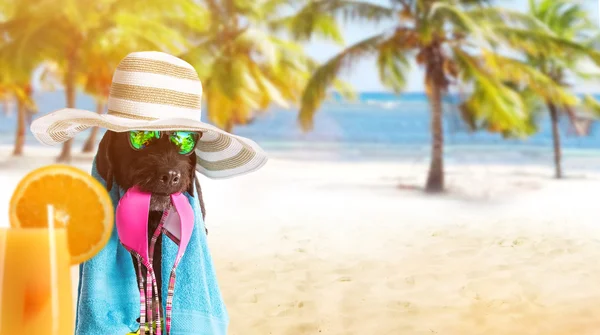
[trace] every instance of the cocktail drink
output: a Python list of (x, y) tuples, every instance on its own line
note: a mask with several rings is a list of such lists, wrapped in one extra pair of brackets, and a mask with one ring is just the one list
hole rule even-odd
[(46, 334), (57, 335), (72, 334), (74, 325), (73, 314), (72, 286), (70, 274), (70, 258), (67, 242), (67, 235), (65, 229), (34, 228), (0, 228), (0, 335), (33, 334)]
[(0, 335), (70, 335), (74, 333), (74, 313), (70, 267), (91, 259), (106, 245), (111, 235), (114, 222), (114, 209), (109, 195), (103, 185), (87, 173), (74, 167), (59, 165), (50, 165), (31, 172), (21, 180), (11, 198), (9, 215), (11, 228), (0, 228)]

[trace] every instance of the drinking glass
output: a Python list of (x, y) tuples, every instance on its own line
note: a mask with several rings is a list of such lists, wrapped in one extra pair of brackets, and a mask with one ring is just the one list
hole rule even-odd
[[(0, 228), (0, 335), (33, 334), (45, 334), (58, 335), (73, 334), (74, 321), (73, 315), (72, 286), (70, 272), (70, 256), (68, 250), (67, 233), (64, 228), (54, 228), (50, 221), (48, 228)], [(49, 209), (49, 218), (53, 217)]]

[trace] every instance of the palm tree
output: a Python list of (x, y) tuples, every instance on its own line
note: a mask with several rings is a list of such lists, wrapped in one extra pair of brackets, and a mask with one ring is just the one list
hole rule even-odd
[[(27, 125), (27, 121), (29, 116), (37, 111), (37, 107), (32, 97), (33, 91), (31, 83), (31, 71), (32, 73), (31, 63), (20, 69), (13, 68), (9, 67), (6, 59), (0, 58), (0, 68), (6, 69), (0, 75), (0, 99), (5, 103), (11, 100), (16, 101), (17, 109), (17, 127), (15, 133), (15, 139), (13, 153), (14, 156), (20, 156), (23, 154), (26, 137)], [(0, 45), (0, 50), (5, 46)]]
[[(22, 59), (27, 60), (30, 55), (44, 55), (53, 60), (60, 66), (67, 107), (74, 109), (78, 77), (89, 75), (89, 70), (86, 66), (86, 51), (113, 44), (124, 48), (113, 48), (123, 58), (130, 50), (160, 50), (178, 54), (187, 47), (187, 41), (174, 29), (165, 24), (166, 20), (179, 20), (183, 24), (190, 25), (200, 18), (201, 8), (191, 0), (164, 1), (160, 0), (143, 1), (139, 0), (124, 1), (110, 0), (93, 1), (83, 0), (64, 0), (54, 1), (31, 0), (20, 2), (8, 20), (0, 25), (0, 33), (10, 36), (11, 46), (6, 52), (11, 53), (18, 68)], [(70, 161), (72, 140), (65, 142), (58, 161)]]
[[(91, 130), (90, 134), (83, 147), (82, 150), (83, 153), (88, 153), (93, 152), (96, 147), (96, 139), (99, 131), (99, 127), (93, 127)], [(106, 108), (106, 104), (105, 101), (107, 100), (96, 99), (96, 113), (101, 114), (103, 114)]]
[[(256, 1), (230, 1), (208, 0), (206, 4), (208, 25), (204, 31), (190, 34), (190, 39), (194, 41), (195, 46), (180, 56), (196, 68), (203, 83), (207, 107), (208, 118), (217, 126), (231, 132), (235, 125), (243, 125), (254, 119), (255, 113), (263, 111), (273, 104), (286, 107), (299, 100), (303, 89), (310, 75), (310, 71), (315, 67), (315, 62), (307, 56), (299, 44), (279, 36), (278, 33), (288, 30), (286, 26), (290, 17), (281, 15), (281, 11), (293, 9), (290, 5), (293, 1), (278, 0)], [(311, 25), (317, 33), (312, 35), (335, 39), (341, 35), (334, 20), (330, 20), (325, 23)]]
[[(89, 69), (87, 74), (80, 73), (76, 80), (76, 87), (82, 87), (84, 92), (96, 100), (96, 113), (103, 114), (111, 85), (112, 74), (117, 65), (118, 60), (112, 60), (105, 54), (106, 58), (102, 58), (97, 55), (88, 55), (87, 51), (84, 60), (89, 64), (83, 67)], [(40, 77), (43, 89), (47, 91), (54, 91), (61, 83), (64, 76), (60, 67), (55, 62), (47, 62), (42, 65), (43, 72)], [(96, 139), (99, 130), (97, 127), (93, 127), (82, 149), (82, 153), (88, 153), (94, 151)]]
[[(579, 68), (582, 61), (591, 56), (589, 51), (596, 52), (591, 49), (584, 48), (592, 45), (594, 37), (597, 33), (597, 27), (590, 21), (588, 13), (580, 6), (570, 1), (562, 0), (542, 0), (538, 2), (529, 0), (529, 13), (547, 26), (552, 33), (561, 38), (582, 44), (582, 47), (574, 50), (573, 48), (556, 50), (552, 53), (546, 53), (542, 54), (538, 52), (528, 54), (528, 62), (553, 80), (556, 84), (568, 88), (572, 85), (568, 81), (574, 77), (589, 78), (589, 75)], [(571, 121), (575, 121), (575, 114), (572, 107), (563, 105), (553, 97), (549, 96), (544, 101), (550, 116), (553, 139), (555, 174), (555, 178), (562, 178), (561, 155), (561, 142), (559, 128), (559, 119), (562, 114), (567, 114)], [(582, 106), (595, 111), (595, 104), (592, 96), (588, 96), (580, 102)]]
[[(4, 69), (0, 75), (0, 98), (6, 113), (9, 100), (15, 100), (17, 107), (17, 128), (15, 132), (15, 139), (13, 153), (14, 156), (19, 156), (23, 154), (26, 134), (27, 113), (35, 110), (35, 105), (32, 97), (32, 88), (30, 84), (31, 74), (31, 63), (25, 63), (23, 67), (19, 68), (12, 67), (6, 58), (0, 57), (0, 68)], [(0, 3), (0, 22), (4, 22), (16, 7), (14, 3)], [(4, 49), (9, 42), (8, 36), (4, 35), (0, 35), (0, 49)]]
[[(104, 113), (110, 90), (113, 73), (118, 65), (120, 58), (115, 52), (102, 52), (95, 55), (91, 54), (84, 58), (89, 65), (89, 74), (85, 79), (84, 91), (89, 95), (93, 97), (96, 102), (96, 112), (100, 114)], [(98, 126), (91, 129), (90, 134), (83, 147), (81, 152), (88, 153), (94, 151), (96, 144), (96, 138), (99, 131)]]
[[(343, 69), (349, 68), (358, 60), (365, 56), (376, 55), (380, 79), (385, 86), (399, 94), (404, 87), (412, 59), (424, 69), (424, 86), (431, 108), (431, 159), (425, 189), (429, 192), (440, 192), (444, 190), (442, 98), (454, 84), (469, 86), (469, 95), (461, 106), (465, 118), (472, 126), (514, 136), (526, 136), (532, 132), (527, 106), (520, 91), (523, 86), (543, 97), (554, 96), (562, 104), (571, 106), (577, 102), (577, 98), (563, 89), (542, 73), (529, 66), (517, 57), (510, 57), (500, 49), (511, 39), (522, 42), (520, 47), (577, 47), (560, 38), (551, 36), (540, 22), (522, 13), (491, 7), (483, 0), (392, 0), (389, 6), (357, 1), (335, 1), (312, 2), (313, 10), (351, 18), (364, 18), (372, 20), (395, 20), (396, 24), (394, 28), (353, 44), (326, 62), (314, 72), (303, 94), (299, 120), (303, 129), (308, 130), (312, 128), (313, 117), (324, 98), (329, 85)], [(538, 40), (516, 34), (520, 30), (536, 32)], [(497, 29), (504, 30), (504, 34), (496, 34)]]
[(2, 113), (5, 115), (9, 115), (10, 109), (9, 105), (11, 100), (10, 94), (8, 92), (5, 88), (0, 88), (0, 102), (2, 105)]
[(16, 100), (17, 108), (17, 127), (15, 133), (15, 139), (13, 151), (13, 156), (20, 156), (23, 154), (24, 150), (26, 135), (28, 115), (36, 111), (35, 103), (32, 97), (33, 90), (31, 84), (28, 82), (22, 82), (18, 84), (8, 83), (0, 83), (0, 97), (4, 104), (11, 100)]
[(19, 96), (17, 99), (18, 103), (17, 124), (17, 130), (15, 136), (15, 147), (13, 153), (14, 156), (19, 156), (23, 154), (25, 144), (28, 115), (32, 112), (31, 108), (34, 106), (32, 97), (33, 91), (32, 85), (29, 83), (25, 83), (27, 84), (23, 84), (19, 91), (17, 96)]
[(36, 108), (32, 96), (32, 88), (30, 83), (23, 83), (18, 85), (13, 85), (10, 89), (17, 103), (17, 128), (15, 132), (15, 139), (13, 152), (13, 156), (21, 156), (24, 151), (26, 136), (28, 114), (34, 112)]

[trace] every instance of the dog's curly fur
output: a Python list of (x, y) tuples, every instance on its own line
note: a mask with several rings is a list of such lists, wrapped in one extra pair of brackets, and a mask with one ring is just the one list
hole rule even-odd
[[(170, 204), (170, 194), (181, 192), (187, 192), (194, 197), (193, 189), (196, 185), (198, 199), (200, 203), (203, 219), (206, 214), (200, 185), (195, 173), (196, 159), (195, 152), (188, 156), (180, 155), (175, 146), (171, 144), (165, 136), (161, 138), (147, 148), (138, 151), (131, 148), (128, 137), (128, 133), (123, 133), (107, 131), (101, 140), (96, 158), (97, 171), (106, 182), (106, 186), (109, 191), (113, 188), (113, 179), (118, 186), (126, 190), (137, 185), (141, 190), (152, 193), (148, 226), (148, 243), (161, 219), (163, 211), (167, 209)], [(160, 237), (156, 243), (153, 264), (158, 283), (159, 300), (161, 296), (161, 267), (162, 241)], [(175, 185), (168, 185), (160, 181), (162, 176), (169, 173), (170, 170), (180, 174), (180, 181)], [(145, 268), (142, 266), (142, 275), (144, 279), (146, 275)], [(137, 261), (134, 257), (133, 262), (137, 273)]]

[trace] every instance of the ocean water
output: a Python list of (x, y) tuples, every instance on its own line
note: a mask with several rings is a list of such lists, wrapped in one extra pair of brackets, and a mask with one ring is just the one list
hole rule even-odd
[[(257, 116), (251, 124), (234, 128), (234, 134), (252, 138), (273, 155), (309, 159), (357, 160), (368, 159), (408, 159), (419, 161), (428, 158), (430, 140), (429, 125), (430, 121), (429, 108), (425, 95), (420, 93), (409, 93), (398, 96), (386, 93), (362, 93), (356, 101), (333, 100), (324, 103), (315, 118), (315, 130), (304, 134), (297, 125), (297, 109), (273, 108)], [(535, 157), (545, 160), (551, 153), (552, 141), (550, 124), (547, 118), (540, 119), (540, 132), (525, 140), (505, 140), (500, 135), (483, 132), (469, 132), (461, 122), (451, 97), (444, 105), (444, 121), (446, 153), (457, 161), (467, 160), (474, 155), (474, 159), (491, 161), (500, 152), (513, 154), (515, 161)], [(600, 132), (597, 122), (592, 123), (589, 135), (580, 137), (570, 133), (567, 119), (561, 125), (563, 147), (568, 155), (585, 156), (600, 155)], [(39, 110), (34, 118), (65, 106), (63, 91), (37, 93), (35, 97)], [(0, 113), (0, 144), (13, 144), (16, 124), (15, 110), (13, 105), (7, 115)], [(77, 96), (77, 108), (95, 110), (95, 103), (91, 97), (82, 94)], [(87, 137), (87, 130), (75, 139), (76, 145), (81, 145)], [(29, 132), (26, 143), (40, 146)]]

